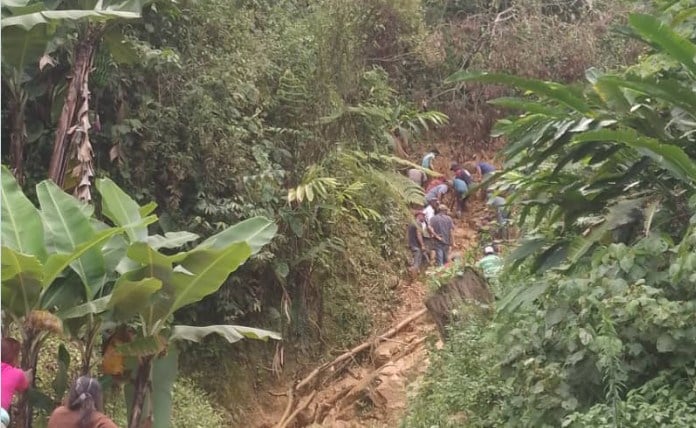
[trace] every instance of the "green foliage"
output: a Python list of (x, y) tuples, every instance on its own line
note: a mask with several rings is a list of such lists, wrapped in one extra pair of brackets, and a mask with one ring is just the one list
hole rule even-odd
[[(464, 381), (449, 385), (447, 396), (463, 397), (457, 406), (445, 406), (446, 400), (430, 390), (419, 393), (412, 416), (424, 418), (413, 425), (469, 423), (474, 426), (660, 426), (689, 425), (696, 414), (690, 402), (693, 391), (693, 361), (696, 356), (693, 327), (696, 233), (693, 134), (692, 66), (693, 32), (684, 33), (681, 24), (666, 25), (657, 17), (636, 14), (628, 20), (634, 36), (650, 44), (654, 54), (669, 60), (669, 66), (651, 74), (636, 75), (642, 64), (621, 73), (604, 74), (591, 69), (586, 75), (591, 85), (580, 87), (490, 73), (458, 73), (450, 79), (514, 85), (536, 98), (506, 99), (498, 104), (526, 111), (523, 115), (498, 123), (496, 131), (508, 138), (506, 172), (500, 176), (499, 191), (512, 191), (508, 198), (520, 207), (521, 226), (525, 235), (510, 257), (511, 267), (503, 278), (510, 292), (499, 301), (495, 321), (482, 329), (471, 348), (485, 350), (483, 362), (472, 367), (434, 366), (432, 385), (460, 376), (475, 376), (482, 367), (495, 367), (485, 380), (500, 393), (486, 406), (477, 405)], [(427, 394), (436, 394), (432, 410), (419, 404), (428, 401)], [(472, 410), (457, 419), (454, 415), (460, 409)]]
[[(670, 214), (683, 215), (683, 208), (694, 193), (696, 170), (691, 142), (693, 138), (693, 121), (685, 118), (696, 105), (689, 88), (694, 78), (688, 72), (672, 78), (636, 77), (633, 73), (605, 74), (590, 69), (587, 76), (591, 86), (585, 92), (576, 87), (489, 73), (458, 73), (450, 77), (450, 81), (475, 81), (513, 85), (539, 96), (539, 102), (525, 101), (516, 105), (534, 110), (513, 120), (500, 121), (496, 131), (513, 141), (506, 149), (509, 170), (536, 172), (511, 180), (517, 190), (510, 200), (522, 204), (521, 221), (531, 218), (530, 241), (516, 253), (521, 259), (535, 253), (536, 258), (531, 265), (534, 269), (557, 267), (565, 261), (569, 262), (565, 267), (571, 267), (609, 234), (631, 236), (630, 227), (640, 227), (646, 218), (651, 218), (644, 226), (655, 227), (655, 220), (666, 221)], [(646, 15), (633, 15), (629, 21), (640, 37), (653, 44), (660, 53), (682, 64), (682, 70), (688, 71), (691, 59), (682, 52), (694, 48), (693, 42), (661, 24), (657, 19)], [(684, 220), (672, 224), (670, 232), (676, 237), (684, 234)]]
[[(179, 377), (173, 385), (172, 392), (172, 414), (169, 426), (175, 428), (225, 426), (229, 423), (228, 417), (220, 409), (211, 396), (189, 377)], [(127, 426), (126, 406), (122, 394), (116, 394), (107, 392), (105, 402), (105, 411), (118, 426)]]
[(496, 359), (501, 349), (495, 346), (494, 338), (486, 337), (489, 320), (481, 313), (479, 308), (466, 306), (461, 309), (463, 317), (458, 323), (450, 327), (448, 339), (443, 349), (434, 355), (424, 379), (418, 387), (416, 396), (412, 398), (407, 415), (401, 425), (405, 427), (457, 427), (461, 426), (492, 427), (503, 426), (505, 420), (501, 412), (502, 403), (511, 397), (512, 390), (502, 374), (499, 366), (490, 363)]

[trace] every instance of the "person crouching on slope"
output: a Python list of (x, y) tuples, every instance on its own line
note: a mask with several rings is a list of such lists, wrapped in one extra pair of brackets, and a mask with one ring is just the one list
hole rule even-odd
[(469, 188), (473, 181), (471, 174), (464, 168), (455, 163), (453, 163), (450, 169), (454, 172), (453, 187), (456, 193), (456, 217), (459, 218), (464, 210), (465, 206), (465, 202), (468, 195)]
[(415, 220), (409, 225), (407, 233), (408, 244), (413, 256), (411, 271), (412, 277), (415, 277), (420, 272), (422, 264), (427, 264), (428, 260), (427, 249), (424, 239), (424, 235), (429, 228), (425, 221), (425, 214), (421, 211), (415, 212)]

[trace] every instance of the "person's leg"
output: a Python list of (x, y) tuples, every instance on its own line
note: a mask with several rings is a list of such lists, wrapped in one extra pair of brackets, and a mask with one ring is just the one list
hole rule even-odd
[(445, 262), (444, 263), (445, 258), (444, 253), (444, 247), (442, 244), (438, 243), (435, 245), (436, 261), (438, 266), (443, 266)]
[(449, 261), (450, 246), (448, 245), (443, 245), (443, 256), (444, 264), (448, 263)]
[(413, 260), (412, 264), (413, 268), (416, 272), (420, 270), (422, 259), (423, 254), (420, 248), (416, 247), (412, 247), (413, 259)]

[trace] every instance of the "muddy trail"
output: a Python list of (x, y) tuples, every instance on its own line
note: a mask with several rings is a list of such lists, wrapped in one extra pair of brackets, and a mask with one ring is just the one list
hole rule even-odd
[[(429, 350), (433, 345), (439, 349), (442, 345), (436, 324), (424, 306), (428, 293), (424, 274), (418, 279), (413, 282), (401, 281), (396, 291), (398, 308), (392, 314), (390, 328), (306, 373), (302, 372), (292, 384), (276, 385), (263, 403), (259, 403), (254, 416), (247, 426), (260, 428), (341, 427), (396, 427), (407, 411), (408, 398), (417, 388), (429, 364)], [(474, 194), (467, 202), (467, 207), (463, 217), (455, 220), (455, 246), (451, 253), (464, 253), (478, 245), (479, 233), (493, 221), (493, 215), (486, 207), (482, 197)]]

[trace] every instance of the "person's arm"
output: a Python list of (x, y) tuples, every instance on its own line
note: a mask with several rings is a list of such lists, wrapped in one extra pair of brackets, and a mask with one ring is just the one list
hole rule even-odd
[(422, 230), (419, 227), (417, 230), (417, 240), (419, 243), (420, 248), (421, 250), (425, 248), (423, 238)]

